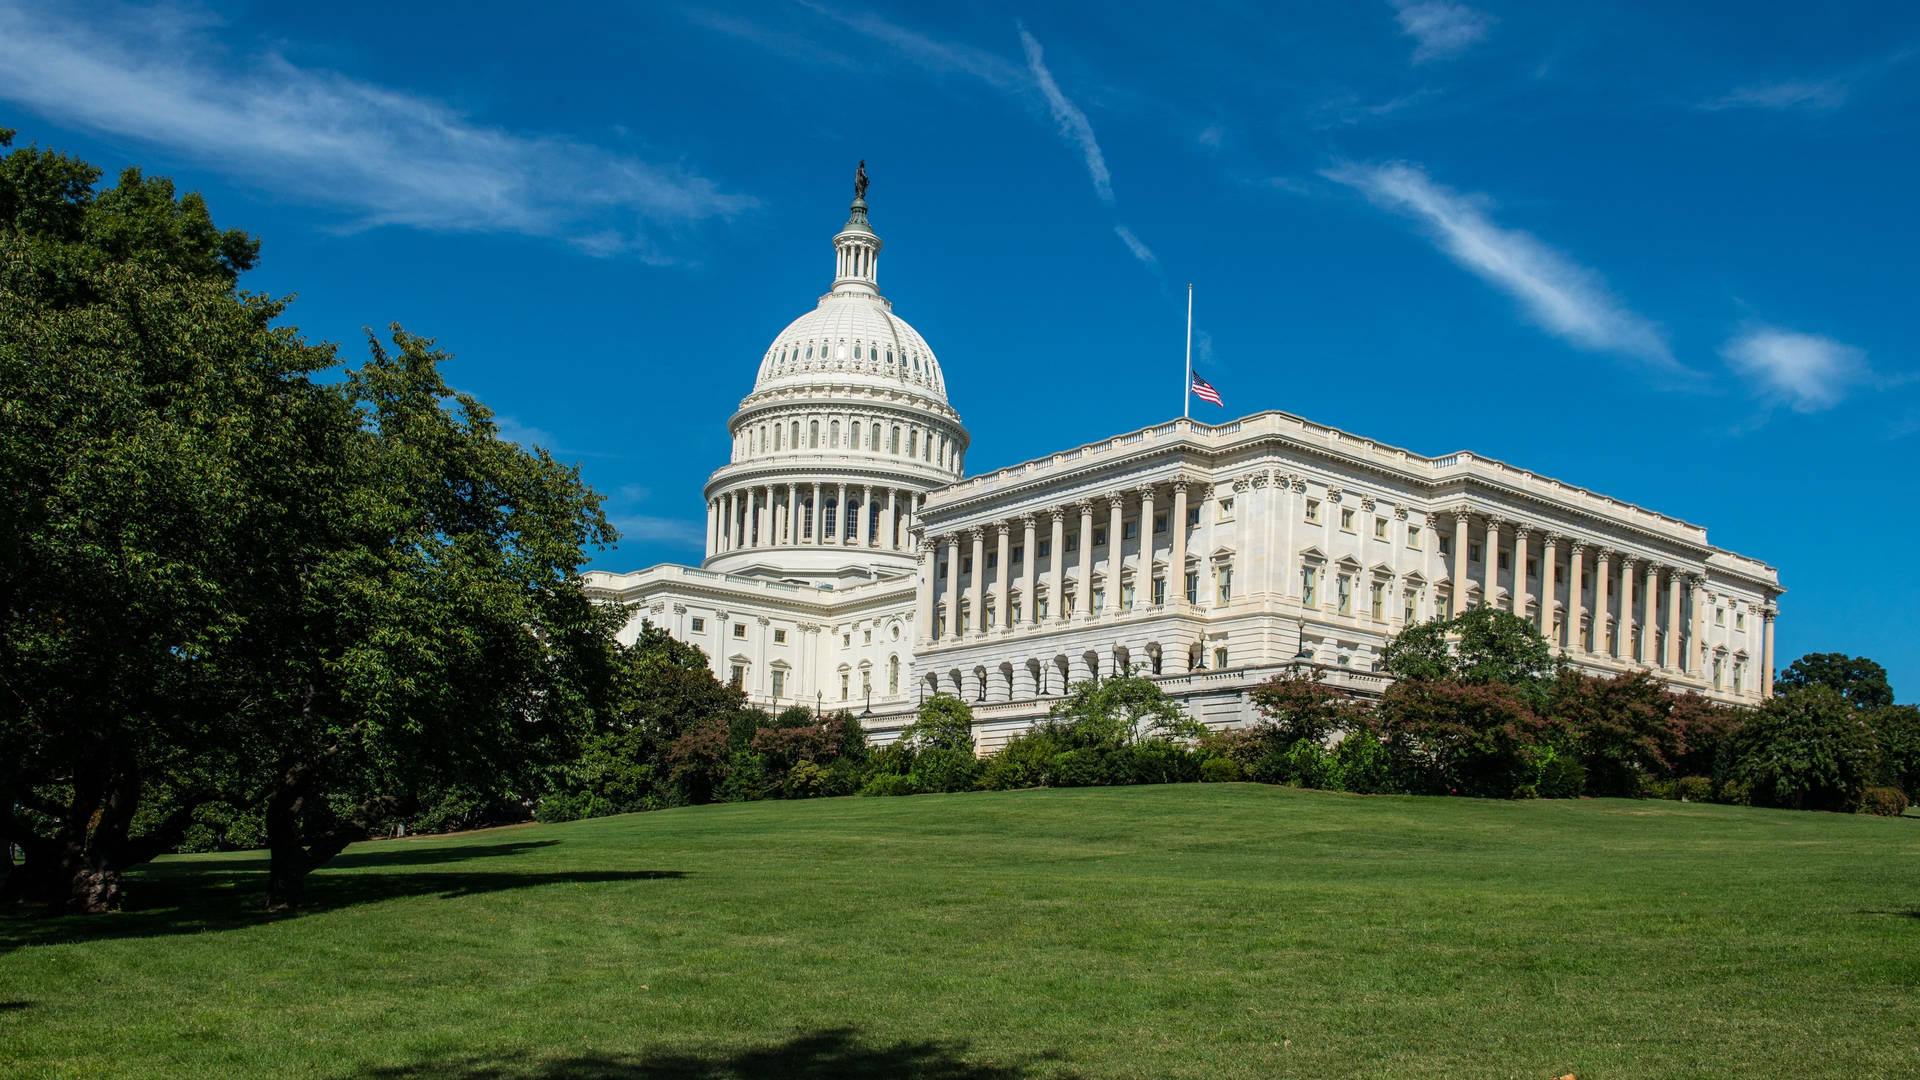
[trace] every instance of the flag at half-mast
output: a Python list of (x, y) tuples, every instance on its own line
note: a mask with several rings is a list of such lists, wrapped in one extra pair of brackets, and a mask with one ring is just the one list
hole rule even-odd
[(1194, 395), (1217, 406), (1223, 406), (1219, 392), (1195, 371), (1191, 375), (1191, 390)]

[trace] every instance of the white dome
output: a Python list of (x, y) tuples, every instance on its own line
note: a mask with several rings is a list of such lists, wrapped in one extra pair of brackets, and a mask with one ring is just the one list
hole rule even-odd
[(912, 386), (945, 404), (945, 387), (937, 359), (928, 344), (912, 326), (892, 312), (886, 299), (860, 292), (840, 291), (823, 296), (815, 309), (794, 320), (776, 338), (763, 359), (755, 382), (754, 393), (780, 386), (822, 381), (822, 375), (831, 375), (835, 382), (857, 381)]

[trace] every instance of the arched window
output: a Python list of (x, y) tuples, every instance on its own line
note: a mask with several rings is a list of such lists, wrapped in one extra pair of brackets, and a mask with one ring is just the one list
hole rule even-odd
[(789, 441), (789, 446), (795, 449), (800, 448), (800, 424), (797, 420), (792, 422), (791, 427), (791, 433)]
[(820, 441), (819, 421), (811, 421), (809, 425), (809, 447), (818, 449)]
[(918, 449), (918, 433), (917, 429), (910, 429), (908, 435), (908, 457), (916, 456)]
[(861, 440), (861, 427), (860, 422), (856, 421), (851, 423), (850, 428), (850, 437), (849, 444), (857, 449)]
[(857, 360), (862, 359), (862, 346), (856, 342), (853, 348), (853, 357)]
[(837, 448), (840, 444), (840, 422), (836, 420), (830, 423), (829, 448)]
[(895, 695), (899, 693), (901, 666), (899, 657), (895, 655), (890, 658), (888, 668), (888, 695)]
[(898, 425), (894, 425), (891, 430), (889, 452), (897, 456), (900, 452), (900, 429)]
[(775, 424), (773, 431), (773, 448), (776, 452), (782, 448), (783, 433), (779, 425)]
[(894, 364), (894, 354), (890, 348), (885, 351), (885, 363), (890, 366)]
[(812, 360), (814, 352), (813, 347), (810, 343), (806, 350), (806, 359)]
[(880, 430), (878, 425), (869, 425), (869, 450), (876, 452), (880, 450)]

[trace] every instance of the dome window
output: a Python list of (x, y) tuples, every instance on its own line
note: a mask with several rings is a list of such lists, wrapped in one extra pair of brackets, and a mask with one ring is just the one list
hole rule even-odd
[(806, 351), (806, 359), (811, 360), (813, 357), (813, 347), (809, 345)]
[(862, 349), (860, 344), (856, 343), (853, 348), (854, 359), (858, 360), (862, 358)]
[(885, 361), (890, 367), (894, 362), (894, 357), (891, 349), (887, 349), (885, 355)]
[(848, 351), (846, 346), (843, 344), (837, 347), (835, 355), (835, 359), (843, 361), (847, 359)]

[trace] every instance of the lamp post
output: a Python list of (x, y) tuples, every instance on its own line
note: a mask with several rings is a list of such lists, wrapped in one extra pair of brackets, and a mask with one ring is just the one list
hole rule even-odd
[(816, 723), (820, 722), (822, 717), (823, 697), (823, 691), (816, 690)]
[(863, 717), (871, 717), (871, 684), (864, 686), (865, 702), (865, 707), (863, 713)]

